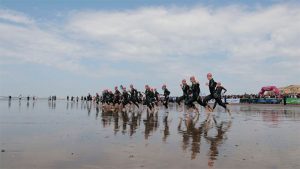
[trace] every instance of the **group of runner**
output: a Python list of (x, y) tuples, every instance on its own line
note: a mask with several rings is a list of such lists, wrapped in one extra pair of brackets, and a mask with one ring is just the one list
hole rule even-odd
[[(128, 105), (135, 105), (138, 109), (141, 104), (146, 105), (148, 109), (152, 110), (161, 103), (167, 108), (168, 108), (170, 97), (171, 92), (168, 90), (166, 85), (162, 85), (163, 97), (160, 97), (160, 95), (156, 89), (149, 86), (150, 85), (145, 85), (145, 91), (143, 92), (138, 91), (133, 85), (130, 85), (130, 89), (128, 91), (125, 86), (120, 86), (121, 91), (117, 85), (114, 89), (114, 92), (107, 89), (103, 91), (101, 97), (97, 92), (95, 99), (98, 104), (101, 102), (104, 105), (111, 107), (120, 107), (124, 108)], [(183, 92), (182, 96), (176, 98), (176, 101), (180, 106), (183, 101), (188, 108), (192, 108), (199, 111), (195, 104), (199, 103), (199, 105), (204, 107), (210, 111), (213, 111), (217, 104), (223, 107), (229, 113), (231, 112), (223, 101), (222, 103), (221, 94), (224, 89), (224, 94), (227, 90), (223, 87), (222, 87), (220, 81), (219, 83), (215, 82), (213, 78), (211, 73), (207, 73), (207, 78), (209, 82), (205, 84), (209, 87), (210, 94), (203, 98), (200, 95), (200, 85), (194, 76), (190, 77), (191, 86), (187, 82), (184, 78), (182, 81), (181, 87)], [(208, 102), (213, 99), (216, 101), (212, 109), (208, 104)]]
[[(188, 85), (186, 80), (184, 78), (182, 81), (181, 87), (183, 92), (182, 96), (177, 98), (177, 103), (180, 105), (182, 101), (189, 107), (196, 109), (195, 103), (198, 103), (199, 105), (204, 107), (210, 111), (214, 110), (217, 104), (218, 104), (224, 108), (229, 113), (231, 112), (230, 111), (222, 100), (221, 96), (224, 89), (224, 93), (227, 91), (221, 84), (220, 82), (215, 82), (213, 78), (211, 73), (207, 73), (207, 78), (209, 82), (205, 84), (209, 87), (209, 90), (210, 94), (203, 98), (200, 95), (200, 85), (199, 83), (194, 76), (190, 77), (190, 79), (191, 85)], [(208, 104), (208, 102), (214, 98), (215, 102), (213, 108), (211, 108)]]

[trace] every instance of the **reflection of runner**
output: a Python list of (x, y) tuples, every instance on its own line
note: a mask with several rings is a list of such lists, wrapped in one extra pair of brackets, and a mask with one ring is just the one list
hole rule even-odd
[(168, 112), (165, 112), (165, 114), (163, 120), (164, 124), (163, 139), (162, 137), (163, 142), (166, 142), (167, 140), (167, 138), (170, 134), (168, 122)]
[[(186, 114), (184, 118), (185, 119), (181, 118), (180, 119), (178, 126), (178, 132), (182, 134), (183, 138), (183, 140), (182, 149), (185, 150), (189, 147), (190, 142), (190, 138), (192, 138), (191, 149), (192, 150), (191, 159), (195, 159), (197, 154), (200, 153), (200, 147), (202, 132), (202, 127), (196, 127), (197, 124), (199, 120), (199, 113), (195, 113), (197, 114)], [(184, 128), (183, 130), (182, 124), (183, 120), (184, 121), (185, 130)]]
[(149, 113), (149, 111), (147, 111), (146, 119), (144, 121), (145, 128), (144, 135), (145, 139), (147, 140), (151, 134), (153, 132), (157, 130), (158, 126), (158, 113)]
[[(221, 123), (217, 124), (217, 122), (214, 118), (215, 125), (217, 132), (218, 133), (214, 136), (208, 136), (208, 133), (211, 128), (209, 127), (205, 127), (204, 133), (204, 137), (206, 141), (210, 144), (210, 148), (208, 154), (209, 157), (208, 162), (208, 166), (211, 167), (214, 165), (214, 162), (219, 154), (218, 148), (223, 142), (226, 139), (225, 134), (229, 129), (230, 128), (232, 123), (231, 121), (227, 122), (222, 121)], [(208, 120), (206, 120), (206, 123), (208, 123)]]

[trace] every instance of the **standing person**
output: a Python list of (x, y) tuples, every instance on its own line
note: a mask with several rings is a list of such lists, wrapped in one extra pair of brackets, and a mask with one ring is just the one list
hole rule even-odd
[(67, 101), (69, 101), (69, 96), (67, 96)]
[(182, 82), (182, 84), (180, 85), (182, 89), (183, 93), (183, 95), (182, 96), (177, 98), (176, 103), (177, 101), (178, 105), (180, 105), (182, 100), (185, 100), (185, 102), (188, 98), (188, 92), (190, 89), (190, 88), (185, 79), (183, 79)]
[[(221, 87), (221, 82), (218, 82), (216, 88), (215, 93), (215, 97), (221, 100), (222, 98), (221, 99), (222, 91), (223, 89), (224, 91), (224, 93), (223, 94), (227, 92), (227, 91), (222, 85)], [(217, 104), (217, 102), (216, 100), (213, 107), (213, 111), (214, 110)]]
[(205, 106), (208, 105), (208, 101), (212, 99), (215, 99), (218, 104), (224, 108), (225, 108), (225, 109), (231, 116), (230, 111), (227, 107), (222, 101), (220, 98), (214, 96), (218, 96), (216, 95), (215, 95), (217, 83), (214, 80), (211, 73), (209, 73), (207, 74), (207, 78), (209, 81), (210, 82), (205, 84), (209, 87), (210, 94), (209, 95), (205, 97), (203, 101)]
[(287, 97), (285, 93), (283, 97), (284, 105), (286, 105), (286, 103)]
[(170, 91), (168, 90), (165, 84), (162, 86), (162, 90), (164, 91), (164, 103), (163, 101), (165, 108), (168, 108), (169, 100)]

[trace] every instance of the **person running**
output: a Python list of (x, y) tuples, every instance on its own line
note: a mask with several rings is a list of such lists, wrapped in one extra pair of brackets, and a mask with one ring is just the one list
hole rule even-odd
[(209, 87), (210, 94), (204, 98), (203, 102), (206, 107), (208, 105), (208, 101), (213, 100), (211, 99), (215, 99), (216, 102), (221, 106), (222, 106), (231, 116), (229, 108), (228, 110), (227, 107), (222, 101), (220, 98), (216, 97), (217, 96), (215, 92), (216, 92), (216, 88), (217, 84), (214, 80), (211, 73), (209, 73), (207, 74), (207, 78), (209, 81), (210, 82), (205, 84)]
[(114, 100), (113, 102), (114, 106), (116, 104), (118, 104), (119, 106), (121, 97), (121, 92), (119, 91), (117, 86), (115, 86)]
[[(216, 98), (221, 99), (222, 91), (223, 89), (224, 91), (224, 93), (223, 94), (227, 92), (227, 91), (222, 85), (221, 87), (221, 82), (218, 82), (216, 88), (215, 97), (218, 97)], [(213, 107), (213, 111), (214, 110), (217, 104), (217, 102), (216, 100)]]
[(132, 103), (138, 107), (139, 109), (138, 100), (138, 92), (131, 83), (130, 88), (130, 103)]
[(157, 88), (154, 88), (155, 102), (155, 103), (157, 107), (160, 100), (159, 95), (160, 95), (156, 89)]
[(162, 90), (164, 91), (164, 100), (163, 105), (164, 103), (165, 108), (168, 108), (169, 100), (170, 91), (168, 90), (165, 84), (162, 86)]
[(123, 87), (122, 98), (122, 104), (124, 108), (129, 102), (129, 95), (127, 91), (126, 92), (126, 87)]
[(100, 97), (98, 93), (96, 93), (96, 95), (95, 100), (97, 105), (98, 105), (100, 101)]
[(152, 93), (150, 89), (149, 85), (145, 85), (145, 96), (144, 105), (148, 105), (147, 106), (151, 111), (153, 107), (152, 104), (152, 100), (151, 102), (152, 98)]
[(190, 88), (185, 79), (183, 79), (182, 82), (182, 84), (180, 85), (182, 89), (183, 93), (183, 95), (179, 97), (178, 97), (176, 101), (179, 106), (184, 99), (185, 102), (188, 98), (188, 93), (190, 89)]
[(203, 103), (201, 97), (199, 97), (200, 93), (200, 87), (199, 82), (197, 82), (195, 77), (193, 76), (189, 78), (191, 79), (190, 80), (192, 84), (190, 88), (190, 95), (192, 95), (188, 98), (187, 103), (188, 106), (194, 108), (198, 111), (197, 107), (194, 104), (194, 102), (196, 102), (202, 106), (205, 107), (207, 106), (204, 104)]

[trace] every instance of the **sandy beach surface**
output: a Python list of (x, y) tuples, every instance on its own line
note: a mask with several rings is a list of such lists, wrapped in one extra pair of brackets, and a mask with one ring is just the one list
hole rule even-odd
[(147, 113), (146, 110), (136, 109), (132, 112), (124, 113), (105, 113), (93, 103), (79, 102), (68, 102), (64, 100), (53, 102), (42, 100), (26, 102), (14, 100), (10, 102), (1, 100), (0, 105), (0, 169), (7, 169), (135, 169), (139, 168), (158, 169), (218, 168), (225, 169), (300, 169), (300, 106), (245, 105), (229, 105), (232, 112), (231, 118), (219, 106), (212, 115), (200, 107), (200, 115), (189, 112), (184, 108), (171, 103), (168, 111), (162, 106), (156, 114)]

